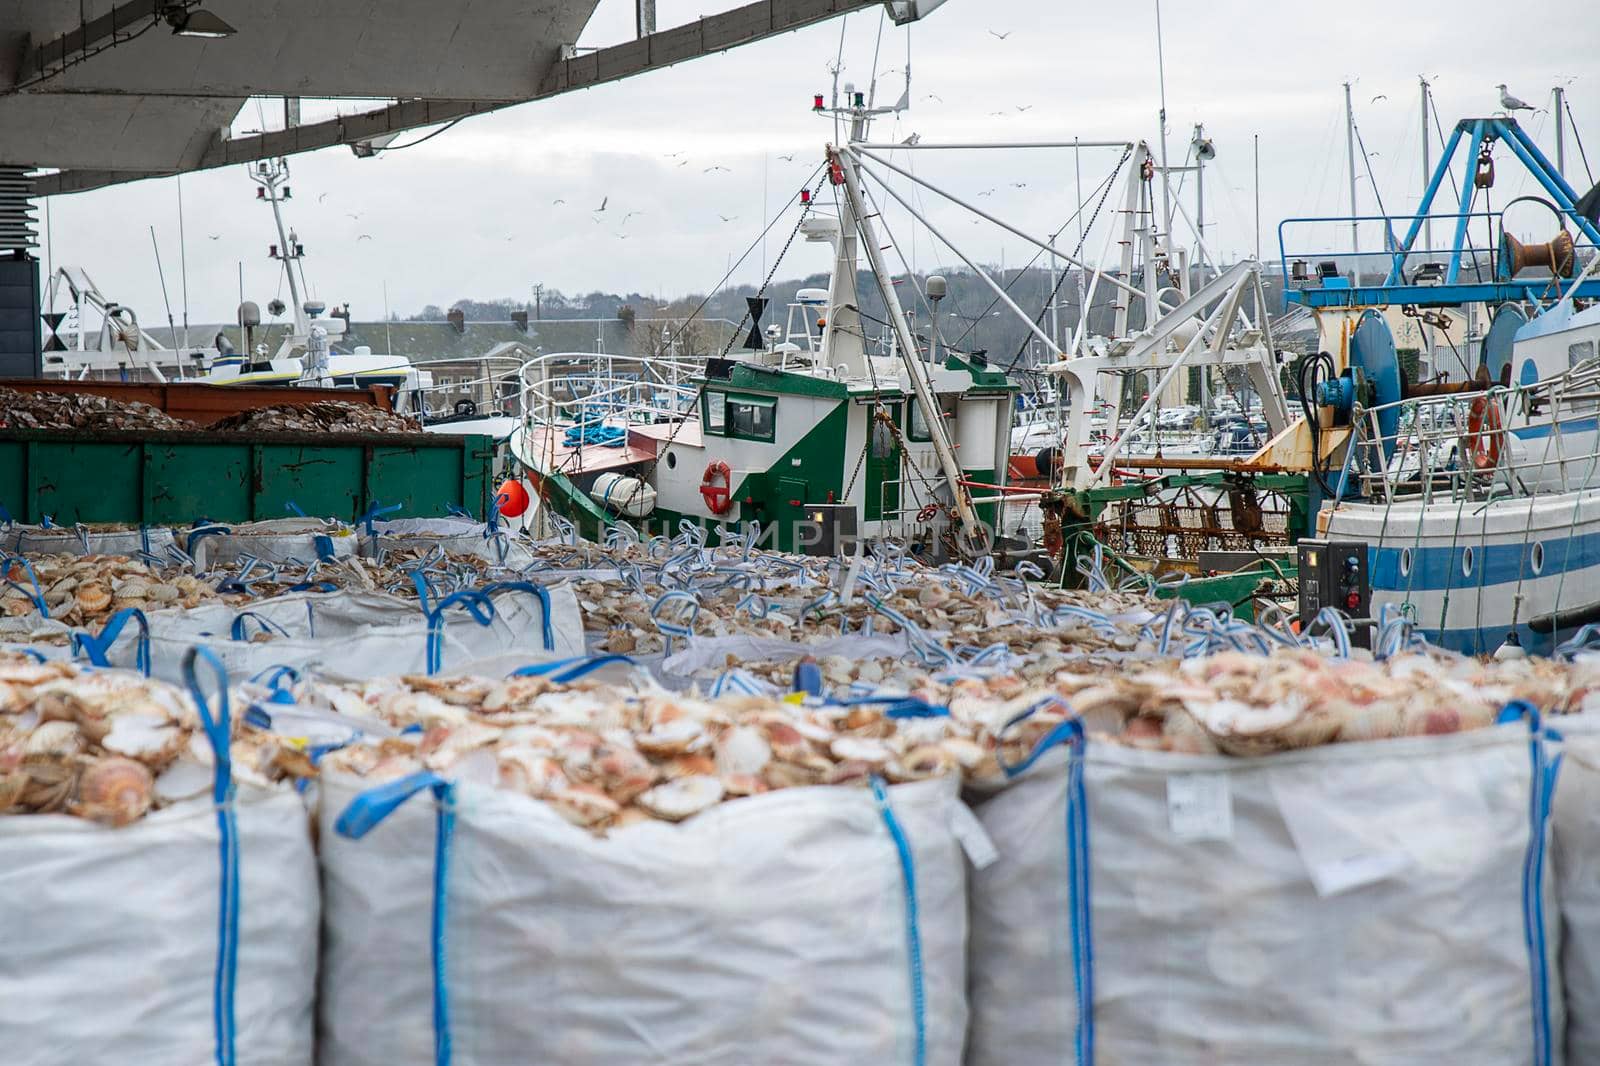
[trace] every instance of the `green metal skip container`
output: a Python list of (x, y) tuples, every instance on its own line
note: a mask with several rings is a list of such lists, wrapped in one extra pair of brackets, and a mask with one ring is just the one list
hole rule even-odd
[(374, 505), (400, 507), (387, 518), (442, 516), (457, 508), (484, 518), (494, 487), (496, 445), (488, 436), (435, 434), (343, 434), (41, 430), (0, 428), (0, 502), (16, 521), (36, 523), (48, 516), (54, 523), (183, 524), (201, 517), (223, 523), (279, 518), (294, 512), (354, 521)]

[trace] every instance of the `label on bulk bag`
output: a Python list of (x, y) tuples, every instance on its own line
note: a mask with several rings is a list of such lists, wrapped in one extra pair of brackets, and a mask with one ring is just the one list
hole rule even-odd
[(1231, 839), (1233, 834), (1233, 817), (1230, 775), (1223, 772), (1197, 772), (1172, 775), (1167, 781), (1167, 803), (1170, 828), (1175, 838), (1185, 842), (1220, 841)]
[(957, 802), (952, 808), (950, 828), (974, 869), (984, 870), (998, 860), (999, 853), (983, 825), (966, 804)]

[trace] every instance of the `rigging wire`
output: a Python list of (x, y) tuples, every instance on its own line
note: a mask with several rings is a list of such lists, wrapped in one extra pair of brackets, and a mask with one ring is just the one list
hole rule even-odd
[(1564, 105), (1569, 120), (1568, 125), (1571, 130), (1585, 168), (1587, 178), (1591, 184), (1595, 184), (1595, 178), (1584, 148), (1575, 118), (1572, 114), (1570, 103), (1564, 101)]
[(392, 152), (420, 145), (446, 132), (464, 120), (467, 116), (461, 116), (449, 121), (438, 129), (415, 140), (401, 145), (373, 146), (373, 152)]

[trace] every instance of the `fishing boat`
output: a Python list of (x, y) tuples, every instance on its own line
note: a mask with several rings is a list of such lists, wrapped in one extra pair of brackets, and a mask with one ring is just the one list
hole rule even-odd
[[(1578, 209), (1579, 196), (1513, 118), (1463, 119), (1455, 128), (1415, 216), (1379, 218), (1387, 232), (1407, 234), (1374, 254), (1388, 269), (1382, 283), (1356, 285), (1332, 272), (1291, 292), (1291, 298), (1319, 310), (1330, 350), (1320, 357), (1329, 372), (1302, 378), (1302, 392), (1313, 396), (1322, 438), (1311, 450), (1331, 457), (1320, 473), (1329, 498), (1316, 526), (1328, 539), (1366, 544), (1373, 614), (1400, 612), (1433, 642), (1468, 653), (1549, 652), (1583, 625), (1600, 620), (1600, 324), (1600, 233), (1593, 218)], [(1496, 308), (1471, 378), (1409, 381), (1402, 374), (1384, 307), (1458, 308), (1476, 301)], [(1526, 245), (1506, 230), (1503, 212), (1474, 211), (1475, 197), (1494, 185), (1494, 149), (1503, 145), (1543, 188), (1562, 229), (1547, 245)], [(1445, 262), (1407, 266), (1456, 149), (1469, 137), (1473, 181), (1463, 186), (1455, 239)], [(1469, 220), (1487, 226), (1494, 251), (1484, 271), (1464, 238)], [(1320, 220), (1286, 220), (1284, 228)]]

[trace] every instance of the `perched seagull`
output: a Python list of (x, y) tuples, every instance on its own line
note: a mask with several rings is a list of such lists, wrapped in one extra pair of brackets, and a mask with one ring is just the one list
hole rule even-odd
[(900, 143), (907, 146), (916, 146), (920, 141), (920, 133), (913, 132)]
[(1509, 93), (1506, 84), (1502, 83), (1496, 86), (1500, 92), (1500, 105), (1508, 112), (1514, 112), (1520, 110), (1528, 110), (1535, 113), (1538, 109)]
[(1000, 33), (991, 29), (986, 32), (1000, 40), (1004, 40), (1008, 38), (1013, 31), (1008, 31), (1004, 33)]
[(595, 209), (595, 213), (604, 212), (606, 209), (609, 201), (609, 197), (608, 195), (603, 198), (601, 205)]

